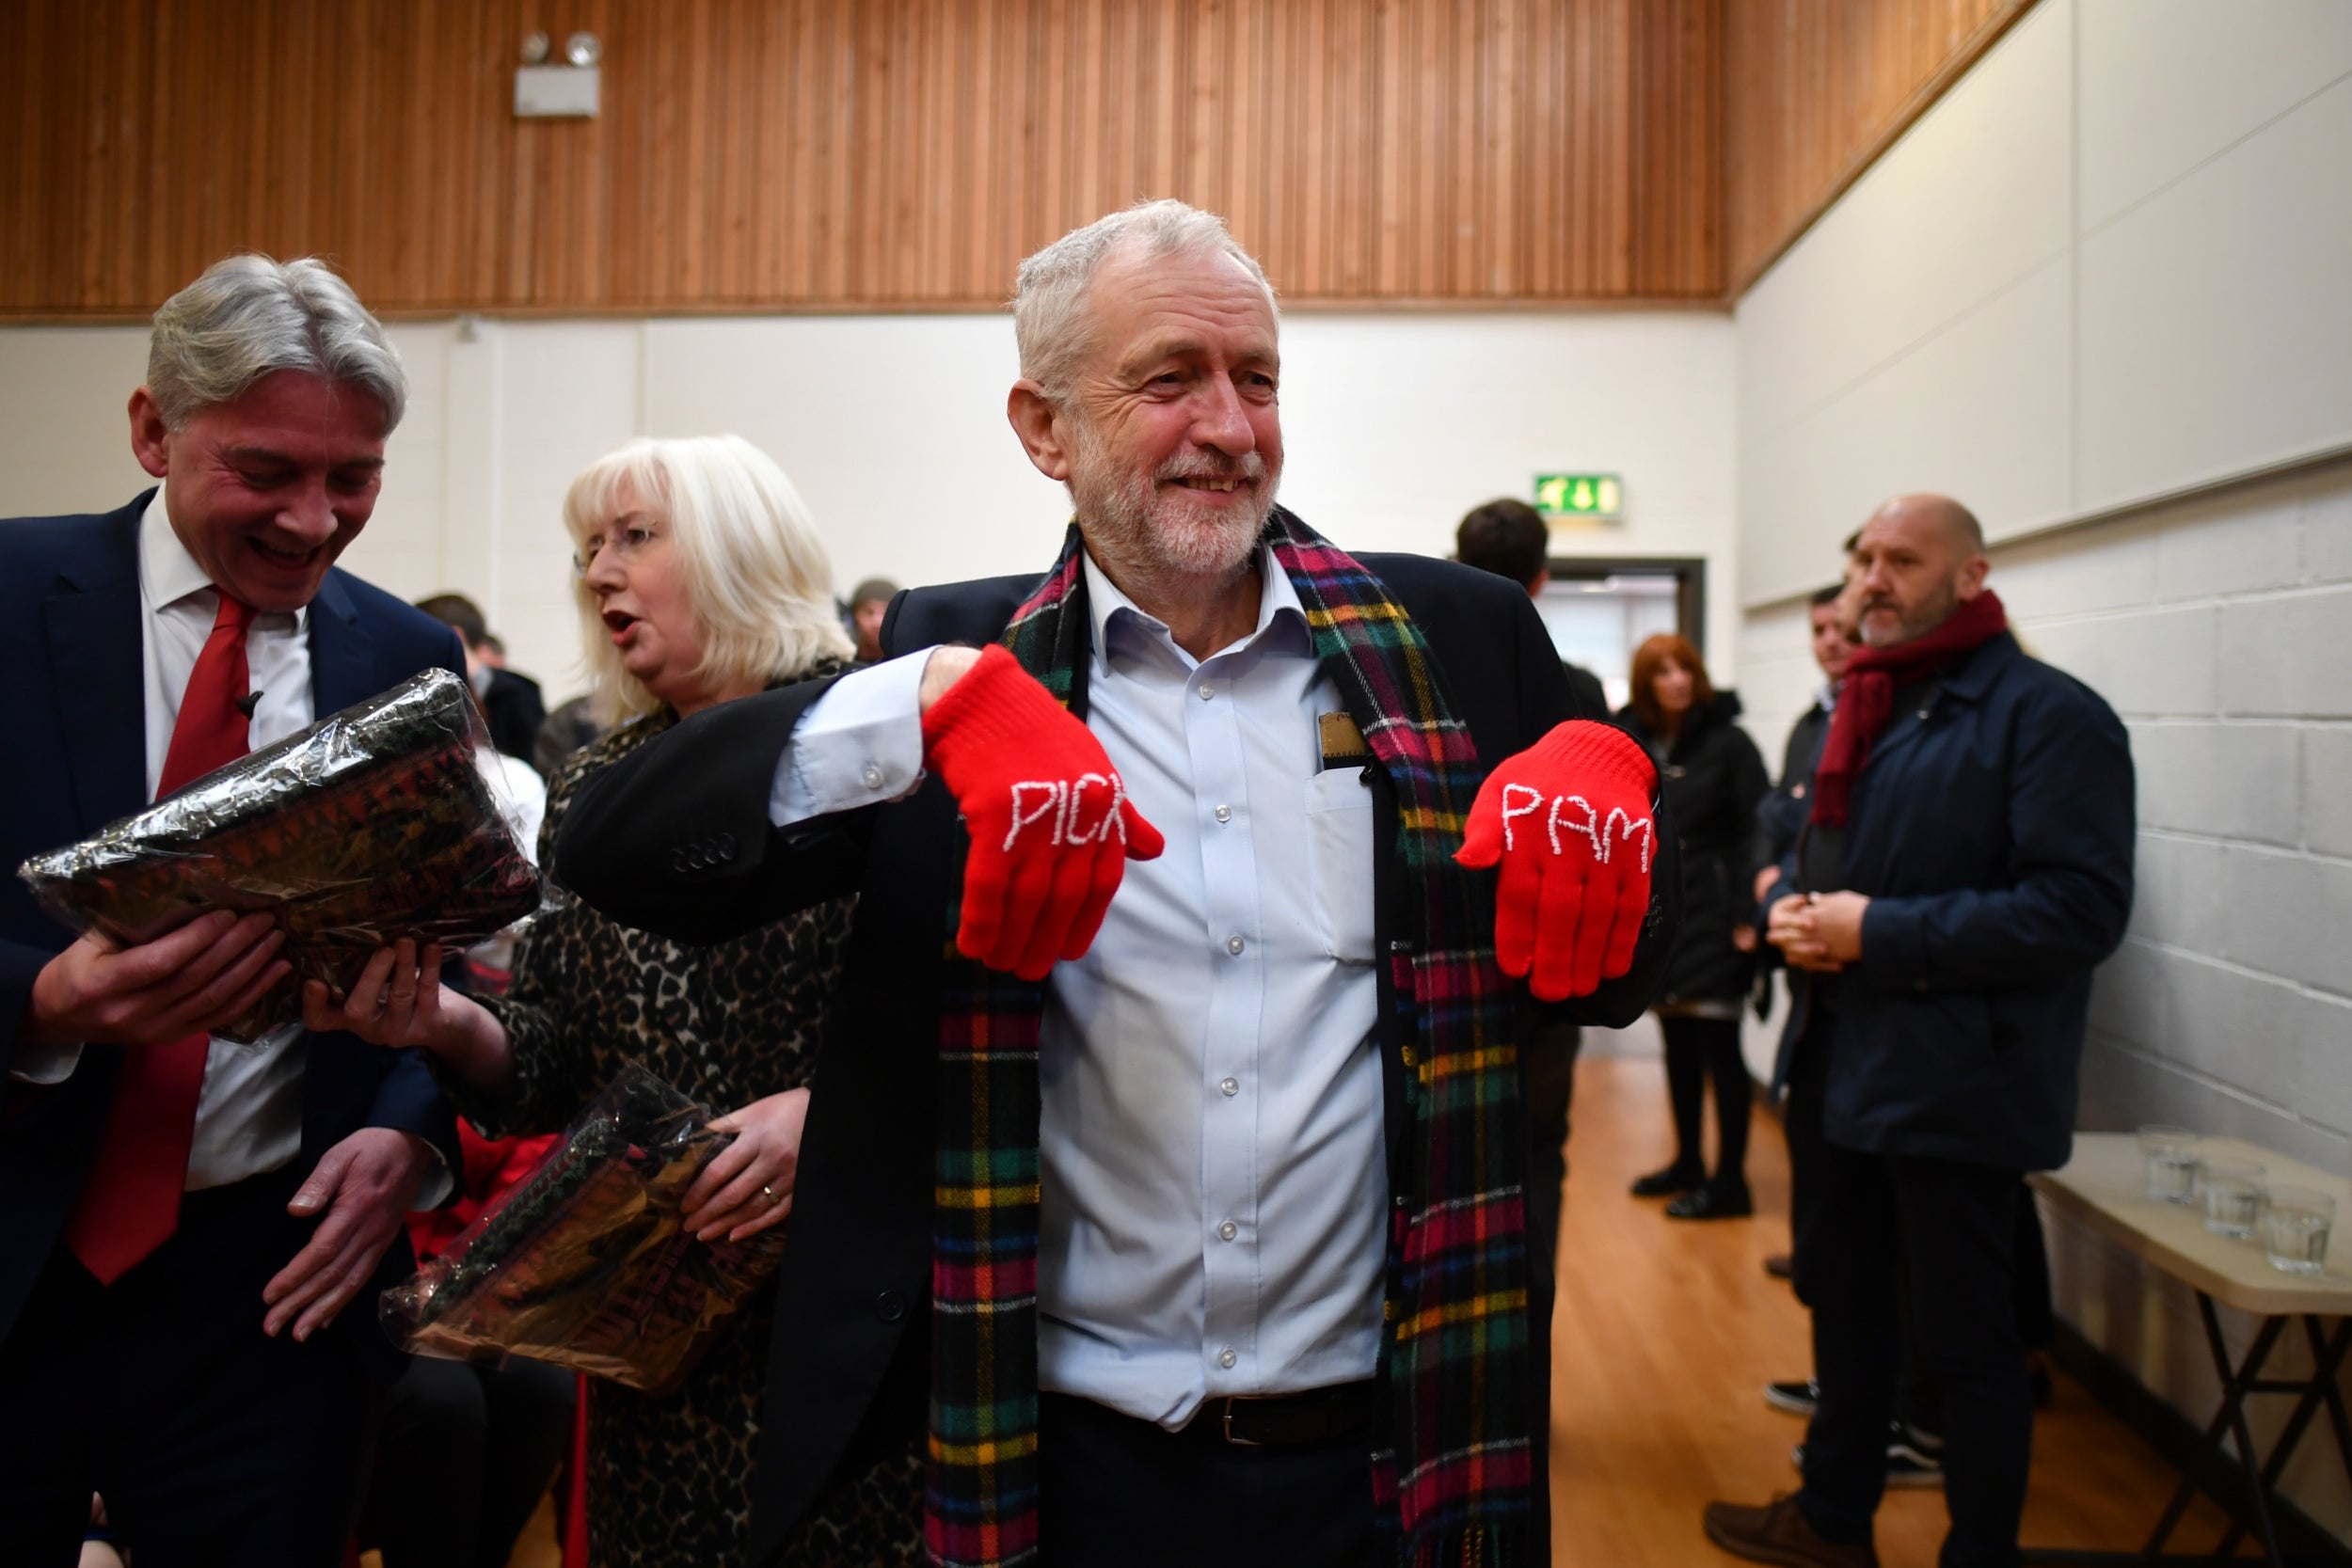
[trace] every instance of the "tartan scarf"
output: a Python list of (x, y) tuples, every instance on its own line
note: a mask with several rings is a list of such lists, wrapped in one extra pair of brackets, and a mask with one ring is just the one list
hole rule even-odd
[[(1403, 1039), (1410, 1124), (1391, 1214), (1379, 1366), (1388, 1420), (1373, 1480), (1383, 1524), (1396, 1534), (1396, 1561), (1415, 1568), (1501, 1568), (1529, 1556), (1532, 1423), (1521, 1158), (1510, 1112), (1517, 1091), (1516, 990), (1493, 959), (1491, 875), (1465, 872), (1452, 859), (1483, 772), (1466, 725), (1452, 714), (1425, 641), (1371, 572), (1277, 507), (1261, 536), (1298, 592), (1323, 671), (1334, 680), (1398, 800), (1404, 942), (1391, 943), (1393, 1021)], [(990, 1568), (1037, 1558), (1037, 1280), (1040, 1094), (1037, 1061), (1043, 988), (965, 959), (954, 949), (955, 898), (950, 901), (943, 1004), (932, 1288), (931, 1395), (926, 1510), (927, 1557), (944, 1568)], [(1066, 705), (1090, 649), (1079, 533), (1073, 523), (1057, 563), (1014, 613), (1001, 641)]]

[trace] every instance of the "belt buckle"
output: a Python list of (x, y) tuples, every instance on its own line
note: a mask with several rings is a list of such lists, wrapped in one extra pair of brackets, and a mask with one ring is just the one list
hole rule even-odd
[(1222, 1435), (1225, 1442), (1232, 1446), (1263, 1447), (1266, 1445), (1258, 1440), (1235, 1435), (1232, 1427), (1233, 1406), (1252, 1398), (1248, 1396), (1227, 1396), (1221, 1402), (1222, 1408), (1221, 1415)]

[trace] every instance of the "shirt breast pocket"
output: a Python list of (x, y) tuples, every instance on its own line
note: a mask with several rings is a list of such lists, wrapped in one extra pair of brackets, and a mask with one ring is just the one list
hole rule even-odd
[(1375, 916), (1373, 895), (1374, 816), (1372, 795), (1359, 767), (1342, 767), (1319, 771), (1310, 782), (1307, 794), (1308, 854), (1313, 915), (1327, 956), (1342, 962), (1369, 965), (1374, 961)]

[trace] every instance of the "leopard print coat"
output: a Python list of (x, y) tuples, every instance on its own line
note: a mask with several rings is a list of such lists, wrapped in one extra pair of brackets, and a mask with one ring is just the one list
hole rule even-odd
[[(493, 1102), (453, 1085), (462, 1110), (489, 1137), (560, 1130), (631, 1058), (720, 1113), (809, 1083), (855, 899), (828, 901), (717, 947), (689, 947), (608, 920), (549, 879), (549, 898), (518, 944), (510, 993), (479, 999), (502, 1021), (514, 1048), (515, 1083)], [(590, 1559), (596, 1568), (723, 1568), (743, 1562), (775, 1292), (771, 1280), (721, 1334), (680, 1390), (660, 1400), (601, 1380), (592, 1385), (589, 1465)], [(911, 1563), (921, 1560), (923, 1466), (920, 1433), (866, 1470), (835, 1479), (816, 1500), (777, 1560), (792, 1568)], [(573, 753), (550, 782), (540, 863), (552, 867), (554, 841), (582, 779), (675, 724), (677, 714), (664, 707)]]

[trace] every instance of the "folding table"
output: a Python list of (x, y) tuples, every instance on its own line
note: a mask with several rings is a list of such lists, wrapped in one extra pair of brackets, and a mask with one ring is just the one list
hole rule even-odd
[[(2224, 1396), (2168, 1506), (2143, 1548), (2122, 1552), (2026, 1548), (2026, 1564), (2130, 1564), (2225, 1560), (2251, 1528), (2273, 1568), (2284, 1568), (2272, 1516), (2276, 1481), (2314, 1418), (2324, 1407), (2347, 1475), (2352, 1480), (2352, 1428), (2336, 1377), (2352, 1341), (2352, 1181), (2240, 1140), (2201, 1138), (2195, 1150), (2201, 1157), (2250, 1159), (2265, 1165), (2265, 1183), (2312, 1188), (2333, 1196), (2338, 1212), (2327, 1274), (2298, 1276), (2271, 1267), (2260, 1241), (2241, 1242), (2206, 1231), (2202, 1208), (2169, 1204), (2145, 1196), (2142, 1159), (2135, 1135), (2079, 1133), (2068, 1166), (2028, 1178), (2055, 1212), (2084, 1222), (2135, 1256), (2190, 1286), (2197, 1295), (2204, 1336)], [(2209, 1555), (2165, 1550), (2210, 1464), (2233, 1464), (2247, 1477), (2251, 1520), (2237, 1519)], [(2296, 1396), (2296, 1402), (2269, 1455), (2259, 1458), (2245, 1413), (2246, 1399), (2254, 1394)], [(2265, 1378), (2262, 1370), (2279, 1340), (2299, 1318), (2315, 1369), (2304, 1379)], [(2242, 1361), (2233, 1368), (2217, 1320), (2217, 1304), (2258, 1316), (2263, 1322)], [(2234, 1440), (2234, 1462), (2222, 1449), (2225, 1435)], [(2321, 1320), (2338, 1319), (2331, 1334)]]

